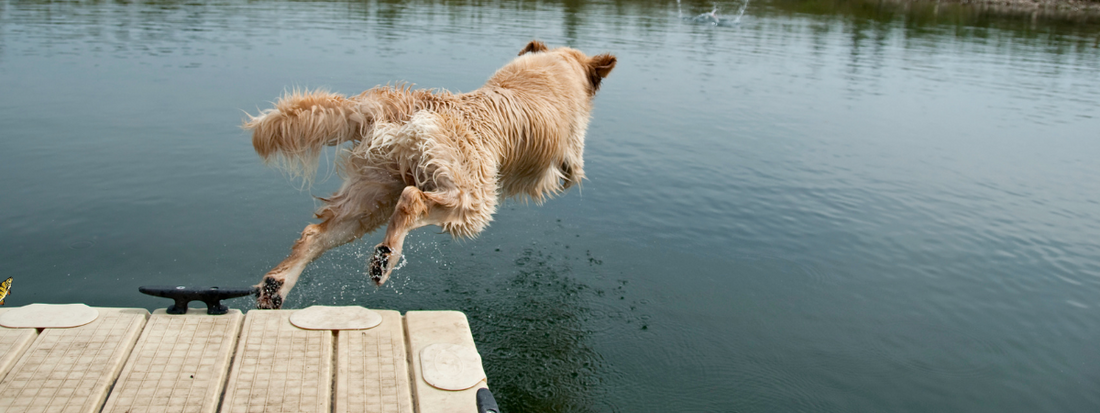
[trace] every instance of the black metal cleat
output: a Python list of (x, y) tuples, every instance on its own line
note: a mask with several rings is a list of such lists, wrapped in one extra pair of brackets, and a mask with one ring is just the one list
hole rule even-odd
[(166, 309), (168, 314), (185, 314), (191, 301), (203, 301), (207, 306), (207, 314), (214, 315), (220, 315), (228, 313), (228, 307), (222, 304), (221, 300), (257, 294), (257, 287), (239, 288), (199, 287), (171, 286), (140, 286), (139, 291), (148, 295), (173, 299), (175, 303)]
[(491, 391), (487, 388), (480, 388), (476, 394), (476, 400), (479, 413), (500, 413), (500, 410)]

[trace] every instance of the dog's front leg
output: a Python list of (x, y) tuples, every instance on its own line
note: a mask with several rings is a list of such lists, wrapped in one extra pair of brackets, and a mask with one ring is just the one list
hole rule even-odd
[(301, 236), (295, 243), (289, 256), (273, 269), (263, 276), (262, 281), (257, 285), (259, 292), (257, 300), (257, 308), (264, 309), (280, 309), (284, 299), (295, 284), (308, 263), (319, 257), (324, 251), (351, 241), (360, 236), (364, 233), (363, 228), (356, 221), (340, 221), (326, 220), (319, 224), (309, 224), (303, 231)]
[(284, 299), (294, 285), (307, 264), (319, 255), (319, 252), (315, 252), (318, 237), (323, 231), (323, 226), (316, 224), (310, 224), (303, 231), (301, 236), (294, 244), (290, 255), (274, 268), (266, 274), (258, 285), (259, 293), (257, 300), (257, 308), (264, 309), (280, 309)]

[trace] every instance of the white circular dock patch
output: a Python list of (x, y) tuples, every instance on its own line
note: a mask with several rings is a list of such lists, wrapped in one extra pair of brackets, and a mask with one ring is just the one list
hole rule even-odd
[(480, 356), (475, 348), (453, 344), (437, 343), (428, 346), (421, 350), (420, 358), (424, 381), (432, 386), (442, 390), (458, 391), (471, 388), (486, 378), (482, 365)]
[(99, 316), (99, 311), (84, 304), (31, 304), (19, 308), (15, 308), (0, 315), (0, 326), (11, 328), (65, 328), (81, 326), (90, 323)]
[(382, 323), (382, 317), (377, 312), (358, 306), (324, 306), (316, 305), (294, 312), (290, 317), (290, 322), (299, 328), (315, 330), (356, 330), (372, 328)]

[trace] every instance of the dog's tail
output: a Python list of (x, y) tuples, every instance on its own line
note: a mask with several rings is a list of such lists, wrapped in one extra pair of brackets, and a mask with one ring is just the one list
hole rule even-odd
[(242, 128), (253, 131), (252, 143), (255, 150), (266, 162), (274, 162), (295, 177), (301, 176), (308, 184), (316, 172), (319, 156), (325, 146), (334, 146), (351, 141), (359, 141), (369, 131), (374, 118), (364, 111), (360, 101), (322, 90), (306, 91), (295, 90), (286, 93), (276, 102), (274, 108), (265, 110), (256, 116), (249, 115)]

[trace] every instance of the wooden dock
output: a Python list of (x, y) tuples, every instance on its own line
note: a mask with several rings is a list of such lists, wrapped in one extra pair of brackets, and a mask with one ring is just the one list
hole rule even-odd
[(173, 315), (162, 309), (150, 313), (144, 309), (83, 307), (96, 313), (93, 322), (69, 327), (5, 327), (5, 320), (25, 321), (33, 306), (0, 309), (0, 412), (117, 413), (266, 413), (393, 412), (398, 413), (477, 412), (475, 393), (487, 384), (466, 317), (459, 311), (411, 311), (402, 316), (398, 311), (375, 310), (369, 315), (382, 321), (372, 328), (349, 326), (315, 329), (291, 318), (300, 310), (231, 310), (225, 315), (206, 315), (206, 309), (189, 309), (187, 314)]

